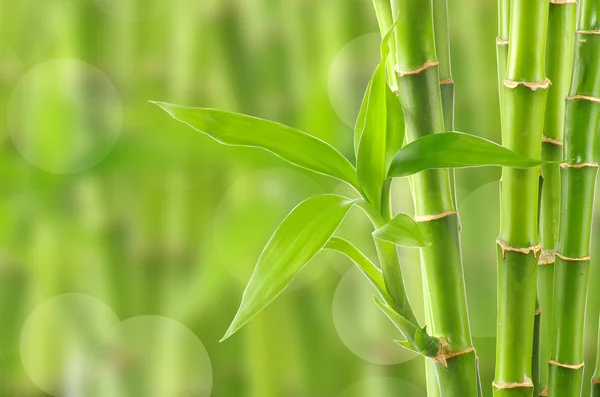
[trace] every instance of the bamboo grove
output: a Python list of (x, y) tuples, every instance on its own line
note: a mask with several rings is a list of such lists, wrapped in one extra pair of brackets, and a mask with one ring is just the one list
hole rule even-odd
[[(373, 288), (373, 302), (398, 330), (400, 346), (424, 357), (428, 396), (455, 397), (477, 397), (492, 392), (495, 397), (581, 397), (584, 368), (583, 343), (589, 273), (595, 182), (598, 168), (596, 135), (600, 132), (600, 0), (498, 0), (497, 68), (502, 146), (477, 136), (477, 132), (454, 132), (454, 83), (452, 75), (448, 7), (446, 0), (373, 0), (382, 40), (379, 63), (371, 77), (354, 127), (354, 163), (327, 142), (292, 127), (236, 113), (155, 102), (174, 118), (225, 145), (263, 148), (290, 164), (343, 182), (352, 193), (347, 195), (319, 194), (299, 203), (280, 224), (262, 252), (242, 298), (239, 310), (222, 340), (230, 338), (288, 287), (311, 259), (326, 249), (348, 257)], [(495, 378), (491, 384), (482, 383), (468, 312), (458, 211), (455, 169), (501, 165), (502, 175), (499, 185), (501, 199), (500, 232), (495, 243), (497, 252), (497, 320)], [(420, 322), (409, 299), (397, 246), (419, 249), (425, 307), (425, 322)], [(350, 241), (335, 234), (352, 208), (360, 210), (372, 225), (372, 242), (378, 255), (374, 261)], [(415, 214), (393, 213), (393, 182), (396, 178), (409, 178)], [(592, 396), (600, 397), (600, 376), (597, 371), (592, 381)]]

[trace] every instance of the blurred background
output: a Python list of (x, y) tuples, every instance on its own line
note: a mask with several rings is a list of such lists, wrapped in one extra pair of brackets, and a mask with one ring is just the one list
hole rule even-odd
[[(301, 200), (322, 192), (351, 193), (332, 180), (293, 167), (260, 150), (225, 147), (174, 121), (147, 100), (156, 100), (236, 111), (285, 123), (322, 138), (351, 158), (353, 126), (367, 81), (378, 59), (379, 35), (370, 0), (0, 0), (0, 8), (0, 172), (0, 396), (79, 396), (350, 397), (425, 396), (423, 359), (407, 353), (391, 341), (399, 336), (371, 301), (369, 287), (346, 259), (331, 253), (320, 254), (284, 294), (227, 343), (217, 343), (232, 318), (258, 255), (279, 221)], [(491, 395), (495, 337), (495, 240), (498, 229), (498, 169), (458, 171), (458, 195), (471, 323), (486, 395)], [(471, 0), (450, 1), (453, 76), (456, 83), (456, 129), (500, 141), (495, 59), (496, 3)], [(586, 343), (586, 394), (594, 363), (600, 272), (593, 263)], [(338, 233), (351, 240), (371, 256), (375, 256), (368, 223), (360, 212), (352, 212)], [(417, 251), (401, 250), (401, 256), (411, 300), (419, 313), (423, 307)], [(413, 212), (406, 180), (397, 180), (394, 187), (396, 211)]]

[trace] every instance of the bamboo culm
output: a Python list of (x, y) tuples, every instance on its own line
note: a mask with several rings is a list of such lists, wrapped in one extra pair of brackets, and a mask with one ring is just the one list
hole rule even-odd
[[(421, 250), (422, 267), (429, 309), (430, 333), (445, 342), (443, 354), (444, 359), (434, 361), (441, 397), (477, 397), (477, 381), (476, 360), (469, 327), (459, 234), (458, 217), (455, 207), (450, 177), (448, 170), (432, 170), (420, 173), (412, 178), (416, 219), (433, 245)], [(411, 141), (425, 135), (444, 132), (444, 117), (440, 88), (439, 62), (436, 58), (432, 3), (415, 0), (392, 0), (393, 19), (397, 20), (395, 61), (399, 99), (404, 111), (407, 140)]]
[(541, 315), (539, 331), (539, 353), (538, 362), (533, 364), (539, 364), (539, 381), (535, 384), (537, 392), (547, 390), (548, 378), (548, 363), (550, 359), (553, 293), (554, 293), (554, 273), (555, 255), (558, 238), (558, 233), (560, 198), (560, 178), (559, 163), (562, 158), (565, 110), (565, 99), (568, 93), (571, 76), (577, 3), (570, 1), (551, 2), (549, 7), (548, 32), (546, 51), (546, 75), (553, 82), (548, 92), (542, 148), (542, 159), (551, 162), (542, 166), (542, 172), (540, 220), (540, 233), (542, 252), (538, 264), (538, 298), (540, 303)]
[(561, 185), (560, 226), (555, 267), (552, 339), (548, 395), (555, 397), (578, 397), (581, 393), (583, 373), (583, 340), (590, 258), (590, 248), (595, 184), (598, 168), (595, 156), (595, 145), (600, 123), (600, 22), (597, 17), (600, 13), (600, 0), (581, 0), (577, 28), (571, 85), (566, 102), (566, 111), (563, 154), (564, 163), (560, 167)]
[[(498, 259), (498, 319), (495, 378), (493, 388), (495, 397), (529, 397), (533, 395), (532, 368), (533, 340), (536, 305), (536, 284), (538, 255), (541, 251), (538, 234), (538, 208), (539, 168), (525, 170), (504, 168), (502, 172), (501, 201), (501, 220), (500, 235), (497, 241)], [(523, 155), (533, 158), (541, 158), (541, 146), (547, 91), (550, 83), (545, 74), (545, 52), (549, 2), (545, 0), (513, 0), (511, 4), (508, 55), (505, 78), (501, 86), (502, 140), (504, 146)], [(499, 58), (499, 69), (503, 64)]]

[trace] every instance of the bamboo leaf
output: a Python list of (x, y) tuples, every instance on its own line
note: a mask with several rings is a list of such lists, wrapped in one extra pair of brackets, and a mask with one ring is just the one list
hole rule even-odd
[(438, 339), (427, 334), (425, 328), (422, 329), (408, 320), (404, 317), (385, 304), (385, 303), (375, 295), (374, 299), (376, 304), (402, 334), (406, 340), (405, 342), (397, 341), (396, 342), (408, 349), (424, 355), (428, 357), (435, 357), (439, 351), (439, 341)]
[(403, 110), (399, 100), (395, 93), (387, 86), (386, 95), (386, 104), (387, 124), (386, 128), (387, 164), (388, 168), (394, 156), (403, 146), (405, 137), (405, 124)]
[(397, 215), (391, 220), (383, 226), (373, 232), (373, 236), (379, 239), (393, 243), (400, 246), (409, 247), (426, 247), (432, 243), (426, 238), (417, 222), (407, 215), (402, 213)]
[(449, 132), (425, 136), (414, 141), (399, 150), (393, 160), (388, 173), (388, 177), (402, 177), (409, 176), (428, 169), (447, 168), (462, 168), (488, 166), (501, 166), (519, 168), (527, 168), (541, 165), (545, 161), (524, 157), (502, 146), (483, 138), (468, 134), (456, 132)]
[(320, 251), (324, 248), (352, 206), (354, 201), (344, 197), (333, 195), (321, 195), (307, 199), (291, 211), (278, 227), (262, 252), (249, 283), (245, 289), (240, 307), (232, 323), (222, 340), (227, 339), (278, 296), (285, 289), (308, 262)]
[(352, 165), (342, 154), (329, 144), (317, 138), (296, 129), (274, 122), (240, 114), (210, 109), (186, 107), (160, 102), (152, 102), (160, 107), (177, 120), (182, 122), (202, 133), (225, 145), (255, 147), (264, 149), (294, 165), (344, 181), (358, 189), (356, 171)]
[(375, 70), (362, 103), (355, 133), (355, 145), (358, 140), (357, 161), (357, 172), (359, 184), (368, 201), (379, 208), (381, 203), (383, 184), (386, 179), (387, 161), (387, 113), (386, 108), (388, 85), (387, 86), (386, 63), (390, 50), (389, 42), (393, 34), (393, 28), (388, 31), (381, 43), (381, 61)]

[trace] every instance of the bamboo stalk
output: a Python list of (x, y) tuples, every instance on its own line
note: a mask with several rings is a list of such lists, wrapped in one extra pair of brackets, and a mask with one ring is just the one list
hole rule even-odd
[(542, 254), (538, 263), (538, 297), (542, 311), (539, 332), (539, 382), (542, 390), (548, 386), (548, 364), (550, 353), (554, 280), (554, 268), (556, 247), (558, 238), (559, 209), (560, 205), (560, 175), (558, 162), (562, 159), (562, 150), (564, 130), (565, 100), (569, 89), (573, 56), (573, 37), (576, 21), (576, 2), (550, 2), (548, 25), (548, 34), (546, 50), (546, 75), (553, 82), (548, 92), (542, 148), (542, 158), (551, 162), (542, 166), (541, 204), (540, 215), (540, 233), (542, 248)]
[[(454, 131), (454, 110), (455, 106), (454, 101), (455, 97), (454, 82), (452, 78), (451, 65), (449, 27), (448, 5), (447, 0), (433, 0), (433, 14), (436, 52), (439, 62), (439, 78), (445, 130), (450, 131)], [(438, 397), (441, 395), (438, 381), (436, 374), (435, 364), (431, 361), (427, 359), (426, 364), (426, 375), (427, 393), (428, 397)], [(426, 323), (429, 328), (433, 327), (433, 320), (428, 299), (427, 288), (423, 288), (425, 292), (424, 297), (426, 312)], [(452, 193), (454, 208), (457, 206), (455, 180), (455, 170), (449, 170), (450, 186)]]
[(554, 303), (551, 356), (548, 387), (550, 396), (573, 397), (580, 396), (583, 376), (583, 339), (587, 289), (590, 261), (590, 248), (595, 184), (598, 168), (595, 156), (595, 144), (600, 122), (600, 22), (597, 17), (600, 13), (600, 0), (581, 0), (577, 28), (572, 80), (566, 103), (565, 134), (563, 157), (568, 162), (561, 164), (561, 187), (560, 226), (555, 266)]
[[(502, 174), (501, 203), (501, 226), (498, 241), (498, 321), (494, 396), (531, 396), (533, 391), (532, 374), (532, 360), (536, 295), (537, 257), (541, 249), (538, 240), (538, 201), (539, 169), (514, 169), (504, 168)], [(511, 5), (511, 14), (508, 57), (505, 79), (501, 88), (502, 128), (503, 145), (516, 152), (532, 158), (540, 158), (543, 125), (547, 92), (550, 82), (545, 76), (545, 52), (549, 5), (546, 0), (514, 0)], [(503, 64), (499, 58), (499, 67)]]
[[(427, 300), (431, 308), (431, 333), (449, 344), (444, 347), (444, 360), (434, 360), (442, 396), (477, 396), (477, 376), (468, 318), (459, 236), (458, 217), (455, 208), (448, 170), (431, 170), (416, 175), (413, 179), (416, 218), (421, 224), (423, 231), (434, 244), (421, 251), (424, 279), (424, 283), (427, 287)], [(445, 131), (440, 86), (438, 62), (435, 51), (432, 3), (415, 0), (392, 0), (393, 19), (397, 20), (396, 37), (396, 71), (400, 102), (404, 110), (407, 140), (411, 141), (426, 135)]]

